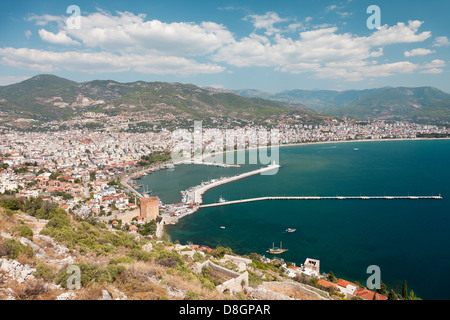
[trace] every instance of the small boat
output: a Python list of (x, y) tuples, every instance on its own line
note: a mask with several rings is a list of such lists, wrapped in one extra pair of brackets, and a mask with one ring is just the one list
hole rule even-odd
[(227, 201), (228, 200), (223, 199), (225, 198), (220, 197), (219, 199), (219, 203), (223, 203)]
[(359, 148), (355, 148), (352, 150), (357, 151), (359, 150)]
[(292, 228), (288, 228), (287, 227), (286, 232), (294, 232), (297, 230)]
[(222, 226), (219, 228), (224, 229), (225, 229), (225, 226)]
[(275, 248), (274, 245), (271, 249), (270, 247), (267, 252), (271, 254), (280, 254), (285, 252), (289, 250), (287, 249), (283, 249), (280, 241), (280, 246), (279, 248)]

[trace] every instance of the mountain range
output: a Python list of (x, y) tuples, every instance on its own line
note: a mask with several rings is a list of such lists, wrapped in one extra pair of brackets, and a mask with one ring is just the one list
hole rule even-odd
[(342, 117), (343, 116), (364, 120), (371, 119), (385, 119), (447, 124), (450, 122), (450, 95), (434, 87), (385, 87), (375, 89), (338, 91), (334, 90), (292, 90), (275, 93), (270, 93), (251, 89), (237, 90), (236, 93), (248, 97), (260, 97), (289, 104), (303, 104), (318, 112)]
[(250, 89), (237, 90), (233, 91), (179, 83), (137, 81), (128, 83), (122, 83), (110, 80), (97, 80), (80, 83), (52, 75), (44, 74), (35, 76), (19, 83), (0, 87), (0, 113), (3, 117), (32, 119), (43, 122), (55, 120), (68, 120), (87, 112), (98, 112), (113, 116), (125, 113), (143, 113), (154, 116), (169, 115), (176, 118), (197, 119), (225, 118), (264, 121), (272, 123), (287, 116), (294, 116), (308, 122), (319, 123), (328, 117), (323, 115), (354, 118), (362, 120), (373, 119), (401, 120), (445, 125), (450, 123), (450, 95), (436, 88), (430, 87), (407, 88), (403, 87), (388, 87), (375, 89), (338, 91), (334, 90), (294, 90), (272, 93)]
[[(181, 118), (202, 119), (217, 117), (228, 117), (236, 119), (267, 119), (291, 112), (301, 112), (287, 106), (283, 103), (256, 97), (247, 98), (230, 91), (179, 83), (155, 82), (138, 81), (130, 83), (121, 83), (109, 80), (97, 80), (79, 83), (52, 75), (38, 75), (21, 82), (6, 86), (0, 87), (0, 114), (32, 119), (40, 121), (66, 120), (87, 112), (101, 112), (110, 115), (118, 115), (124, 112), (133, 113), (144, 113), (155, 116), (170, 115)], [(316, 117), (313, 112), (308, 112), (312, 117)]]

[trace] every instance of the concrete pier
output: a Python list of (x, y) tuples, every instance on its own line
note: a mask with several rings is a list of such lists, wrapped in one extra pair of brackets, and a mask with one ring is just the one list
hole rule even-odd
[(336, 197), (328, 196), (302, 196), (264, 197), (235, 200), (209, 204), (201, 205), (200, 204), (199, 208), (203, 208), (219, 206), (250, 202), (272, 200), (396, 200), (400, 199), (419, 200), (441, 200), (443, 196), (439, 195), (440, 196), (334, 196)]
[(191, 198), (192, 202), (198, 204), (202, 203), (202, 195), (208, 190), (224, 184), (249, 177), (255, 175), (270, 171), (276, 169), (281, 166), (276, 164), (271, 164), (266, 167), (262, 168), (252, 171), (241, 174), (233, 177), (225, 178), (213, 181), (207, 184), (200, 187), (195, 187), (195, 189), (189, 194), (189, 198)]

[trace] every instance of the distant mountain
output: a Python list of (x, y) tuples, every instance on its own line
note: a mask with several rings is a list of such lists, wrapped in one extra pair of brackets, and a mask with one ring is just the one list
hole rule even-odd
[(273, 94), (249, 89), (236, 91), (237, 93), (247, 97), (253, 97), (258, 96), (286, 103), (297, 104), (303, 104), (319, 112), (339, 116), (345, 116), (360, 119), (389, 119), (436, 123), (450, 123), (450, 95), (438, 89), (431, 87), (419, 87), (415, 88), (399, 87), (395, 88), (391, 87), (385, 87), (376, 89), (336, 91), (334, 90), (291, 90)]
[(229, 117), (235, 119), (258, 120), (267, 119), (294, 112), (300, 113), (311, 120), (322, 117), (310, 111), (304, 112), (280, 102), (256, 97), (247, 98), (228, 90), (206, 87), (202, 88), (191, 84), (140, 81), (128, 83), (121, 83), (109, 80), (97, 80), (79, 83), (51, 75), (38, 75), (32, 78), (16, 84), (0, 87), (0, 113), (43, 121), (70, 119), (87, 111), (98, 112), (114, 115), (124, 113), (143, 112), (149, 115), (171, 115), (181, 118), (206, 119), (216, 117)]

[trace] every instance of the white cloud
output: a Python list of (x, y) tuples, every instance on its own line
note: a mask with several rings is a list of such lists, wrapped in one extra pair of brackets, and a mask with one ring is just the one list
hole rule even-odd
[(398, 22), (397, 25), (390, 27), (386, 25), (382, 26), (376, 31), (366, 39), (369, 45), (374, 46), (379, 46), (400, 43), (406, 43), (421, 42), (431, 37), (431, 32), (427, 31), (421, 33), (417, 33), (419, 28), (424, 22), (415, 20), (416, 21), (409, 21), (407, 26), (405, 23)]
[(137, 15), (127, 12), (120, 12), (116, 15), (100, 12), (82, 16), (80, 23), (82, 28), (67, 30), (67, 34), (76, 39), (80, 40), (85, 46), (93, 48), (98, 47), (102, 49), (111, 51), (159, 54), (163, 55), (186, 56), (204, 55), (212, 52), (233, 39), (233, 34), (222, 25), (212, 22), (203, 22), (199, 24), (184, 22), (165, 23), (158, 20), (146, 21), (143, 14)]
[(441, 69), (435, 68), (431, 68), (433, 69), (428, 69), (420, 71), (420, 73), (427, 74), (438, 74), (443, 72), (443, 70)]
[[(379, 64), (373, 59), (383, 56), (385, 46), (403, 43), (419, 43), (431, 37), (431, 31), (418, 32), (424, 22), (416, 20), (405, 23), (400, 22), (393, 26), (384, 25), (367, 36), (360, 36), (350, 33), (340, 33), (336, 26), (324, 25), (309, 26), (310, 17), (305, 18), (304, 23), (293, 21), (289, 24), (290, 19), (281, 18), (276, 12), (268, 12), (262, 15), (248, 15), (243, 19), (252, 23), (255, 29), (252, 34), (239, 38), (224, 26), (214, 22), (203, 22), (199, 23), (179, 22), (166, 23), (158, 20), (147, 20), (145, 14), (135, 14), (128, 12), (112, 13), (101, 11), (81, 17), (81, 29), (68, 29), (65, 25), (65, 17), (45, 16), (32, 16), (27, 19), (39, 25), (46, 25), (51, 22), (56, 22), (59, 27), (56, 34), (43, 29), (39, 31), (41, 39), (49, 43), (71, 45), (77, 44), (81, 46), (80, 51), (55, 52), (42, 50), (5, 48), (0, 49), (0, 62), (25, 68), (50, 72), (60, 69), (90, 72), (112, 72), (130, 71), (161, 74), (181, 74), (218, 73), (226, 69), (217, 63), (225, 63), (238, 67), (250, 67), (254, 66), (271, 67), (280, 72), (299, 73), (309, 72), (320, 78), (326, 78), (358, 81), (368, 77), (381, 77), (420, 70), (431, 73), (442, 67), (435, 63), (427, 67), (417, 65), (407, 61)], [(404, 53), (406, 57), (430, 54), (431, 50), (419, 48)], [(435, 42), (444, 45), (449, 40), (445, 37), (437, 37)], [(211, 59), (215, 63), (200, 63), (193, 58)], [(339, 13), (337, 5), (330, 5), (327, 10)], [(287, 35), (295, 34), (295, 38)]]
[(445, 36), (439, 36), (441, 37), (436, 37), (433, 46), (435, 47), (439, 47), (448, 46), (450, 43), (449, 39)]
[(420, 56), (431, 54), (435, 52), (431, 50), (422, 48), (418, 48), (410, 51), (405, 51), (404, 54), (405, 57)]
[(32, 33), (30, 30), (26, 30), (24, 33), (26, 38), (29, 39), (31, 37)]
[(445, 61), (437, 59), (436, 59), (431, 62), (424, 65), (423, 68), (437, 68), (446, 66), (446, 65)]
[(337, 27), (327, 27), (300, 32), (298, 39), (286, 37), (279, 33), (270, 38), (253, 34), (223, 46), (212, 57), (215, 62), (224, 62), (238, 67), (247, 66), (272, 66), (278, 71), (294, 73), (311, 72), (318, 77), (344, 79), (356, 81), (368, 77), (388, 76), (398, 73), (411, 73), (418, 69), (417, 65), (407, 61), (403, 61), (383, 64), (368, 63), (367, 60), (383, 56), (383, 47), (392, 44), (422, 42), (431, 36), (430, 32), (418, 32), (423, 22), (419, 21), (409, 21), (408, 24), (400, 23), (390, 27), (386, 25), (366, 37), (362, 37), (349, 33), (339, 33)]
[(268, 35), (272, 35), (275, 33), (281, 31), (273, 26), (275, 25), (273, 24), (284, 22), (289, 20), (281, 18), (280, 18), (278, 14), (274, 12), (268, 12), (264, 15), (249, 15), (244, 18), (244, 20), (250, 20), (254, 23), (253, 24), (256, 29), (266, 29), (265, 34)]
[(55, 34), (51, 32), (49, 32), (44, 29), (40, 29), (39, 31), (39, 35), (42, 40), (51, 43), (55, 44), (68, 45), (80, 45), (80, 43), (79, 42), (74, 40), (67, 36), (67, 34), (63, 31), (58, 32), (60, 33)]
[(436, 59), (428, 63), (423, 65), (421, 68), (425, 70), (420, 71), (420, 73), (427, 74), (438, 74), (443, 72), (443, 70), (442, 68), (446, 66), (446, 62), (442, 60)]
[(75, 51), (59, 52), (22, 48), (17, 49), (8, 47), (10, 48), (0, 48), (0, 63), (21, 68), (35, 70), (42, 72), (54, 72), (60, 70), (65, 70), (92, 73), (133, 71), (142, 73), (169, 74), (188, 75), (202, 73), (215, 73), (222, 72), (225, 68), (212, 64), (202, 64), (190, 59), (172, 56), (163, 56), (141, 55), (136, 54), (120, 55), (107, 52), (79, 52)]
[(44, 26), (50, 23), (51, 22), (56, 22), (61, 25), (65, 20), (66, 18), (62, 16), (57, 16), (45, 14), (46, 15), (31, 15), (28, 17), (24, 19), (27, 21), (35, 21), (35, 24), (39, 26)]

